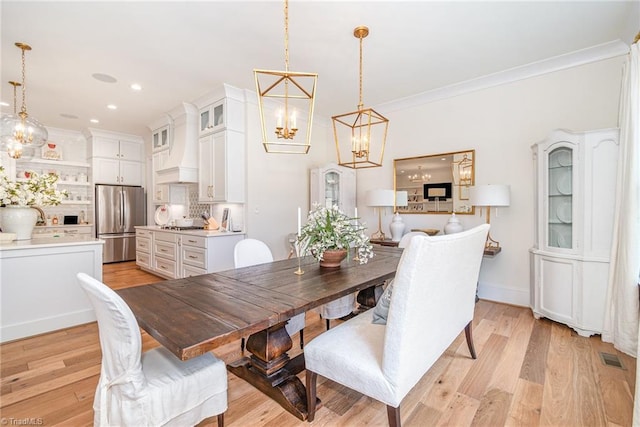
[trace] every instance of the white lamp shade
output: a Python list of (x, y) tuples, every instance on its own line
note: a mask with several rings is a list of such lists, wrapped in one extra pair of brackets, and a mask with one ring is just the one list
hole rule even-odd
[(395, 200), (395, 191), (393, 190), (376, 189), (367, 191), (366, 196), (366, 205), (373, 207), (387, 207), (394, 206)]
[(510, 185), (498, 185), (490, 184), (488, 185), (479, 185), (470, 187), (470, 194), (469, 192), (470, 203), (474, 206), (489, 206), (493, 207), (500, 206), (510, 206)]
[(395, 195), (395, 205), (397, 206), (401, 206), (403, 207), (408, 205), (408, 192), (406, 191), (397, 191)]

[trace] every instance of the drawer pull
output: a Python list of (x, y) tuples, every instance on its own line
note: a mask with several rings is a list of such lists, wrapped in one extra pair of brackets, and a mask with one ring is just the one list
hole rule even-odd
[(189, 243), (197, 243), (197, 241), (195, 240), (188, 240)]
[(191, 259), (197, 259), (197, 256), (189, 255), (188, 257)]
[(167, 269), (164, 265), (160, 265), (160, 268), (166, 270)]
[(165, 249), (160, 249), (161, 252), (167, 252), (167, 250)]

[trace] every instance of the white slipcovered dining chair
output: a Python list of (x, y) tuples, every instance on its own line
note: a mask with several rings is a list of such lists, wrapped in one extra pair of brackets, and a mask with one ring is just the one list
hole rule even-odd
[(124, 300), (111, 289), (99, 281), (83, 273), (79, 273), (77, 277), (81, 286), (86, 293), (96, 313), (102, 354), (101, 372), (94, 400), (94, 425), (99, 427), (114, 426), (184, 426), (197, 424), (206, 418), (217, 415), (218, 426), (224, 426), (224, 412), (227, 408), (227, 373), (225, 364), (210, 353), (185, 361), (180, 360), (162, 346), (142, 353), (141, 336), (138, 324), (131, 310)]
[(476, 285), (489, 225), (484, 224), (470, 230), (456, 234), (435, 237), (415, 236), (402, 254), (392, 286), (386, 290), (381, 302), (390, 291), (390, 298), (385, 324), (372, 323), (378, 306), (318, 336), (307, 344), (305, 353), (308, 420), (313, 422), (315, 411), (317, 374), (387, 404), (389, 426), (400, 426), (400, 402), (464, 329), (471, 357), (476, 358), (472, 337), (472, 322), (474, 313)]
[[(260, 240), (247, 238), (242, 240), (235, 245), (234, 250), (234, 264), (236, 268), (246, 267), (273, 261), (273, 256), (268, 246)], [(305, 313), (301, 313), (289, 319), (285, 327), (287, 333), (291, 336), (299, 331), (300, 333), (300, 348), (304, 348), (304, 339)], [(244, 351), (245, 339), (242, 337), (241, 346), (241, 350)]]
[(398, 244), (399, 249), (400, 248), (406, 248), (413, 237), (417, 235), (426, 236), (427, 234), (423, 232), (419, 231), (413, 231), (407, 233), (403, 235)]

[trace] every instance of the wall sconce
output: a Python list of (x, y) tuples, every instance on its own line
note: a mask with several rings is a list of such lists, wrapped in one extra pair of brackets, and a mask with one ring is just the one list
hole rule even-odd
[[(473, 206), (486, 207), (486, 223), (490, 225), (490, 213), (491, 207), (510, 206), (510, 185), (477, 185), (470, 188), (470, 202)], [(491, 238), (490, 231), (487, 236), (484, 253), (491, 256), (495, 255), (501, 251), (499, 242)]]

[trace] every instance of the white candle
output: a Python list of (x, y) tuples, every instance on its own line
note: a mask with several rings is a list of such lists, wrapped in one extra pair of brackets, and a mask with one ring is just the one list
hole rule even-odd
[(354, 218), (355, 225), (357, 226), (358, 222), (358, 214), (357, 207), (355, 207)]
[(297, 233), (299, 237), (301, 234), (301, 209), (302, 208), (298, 207), (298, 215), (297, 220), (298, 218)]
[(277, 115), (277, 123), (276, 127), (280, 128), (284, 127), (282, 125), (282, 110), (278, 110)]
[(296, 117), (296, 113), (295, 110), (292, 114), (291, 118), (292, 124), (292, 129), (297, 129)]

